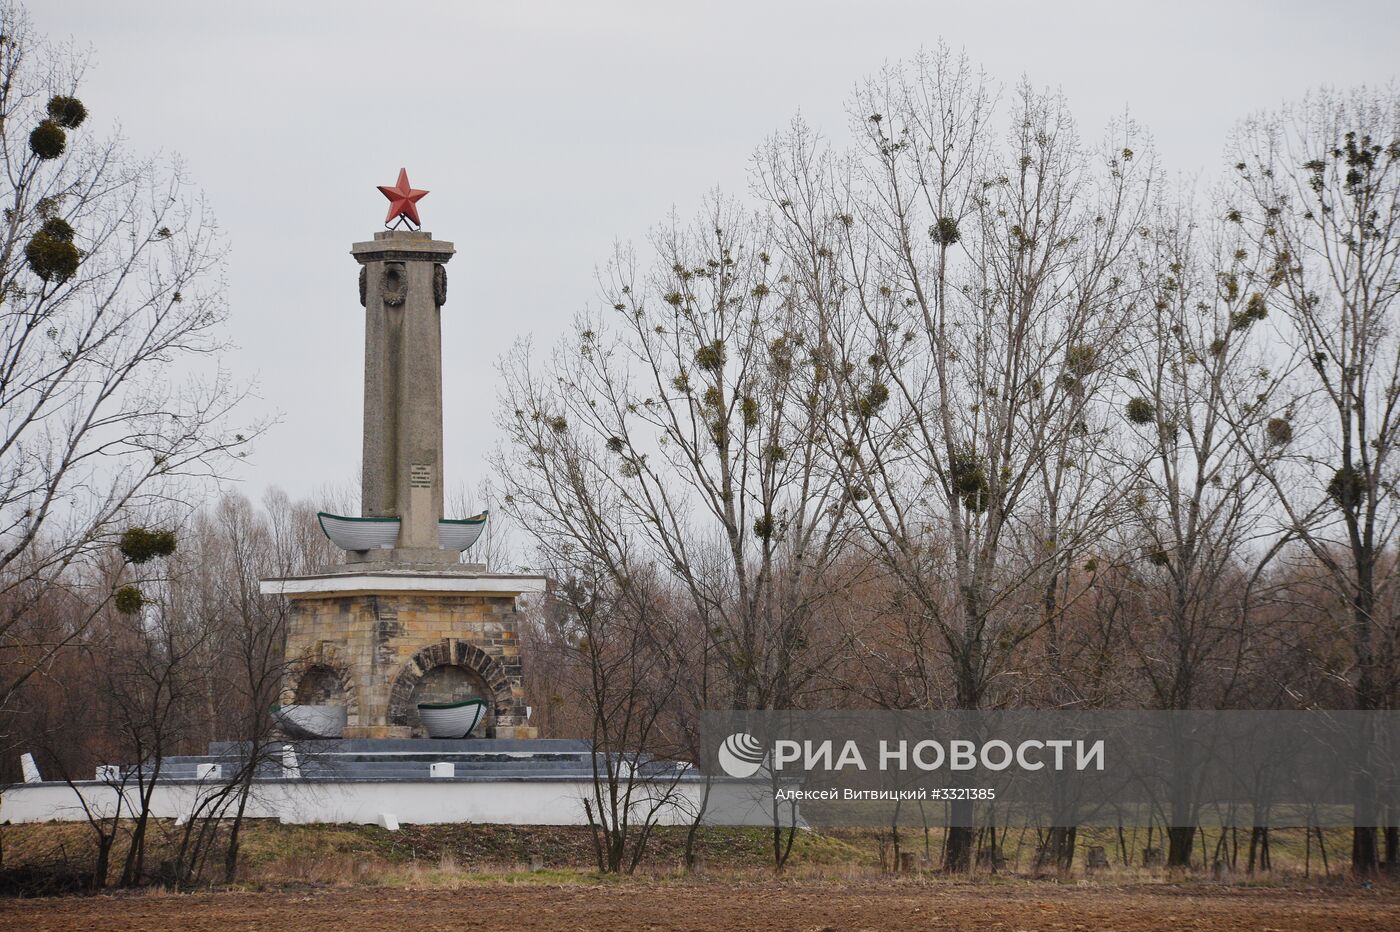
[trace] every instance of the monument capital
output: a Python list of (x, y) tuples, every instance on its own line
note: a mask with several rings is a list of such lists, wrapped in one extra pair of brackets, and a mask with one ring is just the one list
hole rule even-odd
[(386, 230), (375, 233), (371, 241), (357, 242), (352, 245), (351, 254), (362, 264), (387, 261), (423, 261), (439, 263), (447, 263), (456, 252), (453, 242), (432, 239), (432, 233), (421, 230)]

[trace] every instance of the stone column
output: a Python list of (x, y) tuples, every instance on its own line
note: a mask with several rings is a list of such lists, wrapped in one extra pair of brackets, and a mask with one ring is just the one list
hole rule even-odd
[(399, 517), (401, 522), (397, 549), (348, 555), (349, 560), (401, 563), (456, 563), (459, 554), (439, 548), (437, 529), (443, 515), (442, 386), (440, 309), (446, 298), (445, 264), (455, 252), (452, 243), (433, 240), (430, 233), (419, 231), (387, 231), (376, 233), (372, 242), (354, 243), (351, 253), (361, 265), (360, 296), (366, 311), (365, 384), (361, 515), (368, 517)]

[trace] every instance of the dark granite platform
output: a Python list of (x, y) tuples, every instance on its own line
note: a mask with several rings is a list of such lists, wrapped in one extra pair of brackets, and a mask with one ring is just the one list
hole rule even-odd
[[(295, 779), (337, 781), (363, 781), (449, 779), (466, 780), (591, 779), (594, 765), (591, 743), (583, 740), (541, 739), (343, 739), (319, 741), (286, 741), (273, 745), (257, 768), (257, 779)], [(235, 742), (214, 742), (206, 754), (172, 757), (162, 763), (161, 776), (171, 780), (194, 780), (201, 764), (222, 764), (226, 776), (246, 758), (246, 745)], [(431, 766), (437, 763), (453, 764), (453, 777), (432, 777)], [(672, 761), (653, 761), (648, 768), (671, 769), (679, 766)]]

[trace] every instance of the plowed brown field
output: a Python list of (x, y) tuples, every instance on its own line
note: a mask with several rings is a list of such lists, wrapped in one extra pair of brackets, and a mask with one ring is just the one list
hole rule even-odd
[(1315, 930), (1400, 929), (1400, 887), (1344, 885), (1306, 888), (1242, 888), (1205, 884), (1063, 885), (1041, 882), (978, 884), (933, 880), (917, 882), (753, 881), (634, 881), (592, 884), (481, 884), (452, 889), (325, 888), (294, 892), (229, 892), (183, 895), (124, 895), (0, 901), (0, 927), (13, 929), (391, 929), (593, 930), (598, 929), (793, 929), (798, 930), (915, 929), (1098, 929)]

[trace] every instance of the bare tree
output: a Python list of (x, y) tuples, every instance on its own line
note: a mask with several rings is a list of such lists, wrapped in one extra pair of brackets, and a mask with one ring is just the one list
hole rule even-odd
[[(1151, 707), (1166, 710), (1227, 707), (1245, 669), (1249, 619), (1259, 597), (1256, 582), (1286, 540), (1268, 520), (1270, 489), (1259, 467), (1273, 463), (1292, 440), (1294, 411), (1278, 390), (1289, 372), (1289, 356), (1270, 348), (1266, 306), (1267, 268), (1250, 243), (1223, 217), (1198, 225), (1189, 204), (1165, 205), (1153, 223), (1142, 254), (1143, 296), (1133, 331), (1139, 337), (1124, 358), (1120, 375), (1127, 399), (1120, 407), (1124, 469), (1134, 477), (1117, 532), (1122, 553), (1129, 561), (1115, 583), (1141, 587), (1147, 596), (1138, 603), (1147, 608), (1127, 639)], [(1187, 781), (1176, 781), (1168, 822), (1168, 867), (1188, 867), (1196, 831), (1198, 802)]]
[[(767, 228), (732, 205), (715, 198), (692, 226), (673, 221), (655, 234), (656, 266), (646, 273), (629, 250), (620, 248), (602, 281), (608, 312), (583, 317), (571, 337), (536, 374), (523, 347), (504, 366), (507, 450), (496, 458), (509, 514), (532, 540), (574, 541), (621, 585), (634, 574), (654, 571), (677, 587), (723, 681), (710, 698), (734, 708), (789, 708), (809, 685), (820, 661), (817, 609), (834, 579), (827, 574), (841, 551), (844, 504), (820, 426), (825, 415), (798, 327), (796, 282), (766, 245)], [(787, 848), (775, 841), (776, 862)]]
[[(55, 729), (44, 732), (37, 745), (43, 749), (46, 765), (53, 767), (72, 791), (94, 836), (95, 852), (89, 882), (90, 889), (99, 890), (107, 887), (113, 850), (120, 835), (124, 820), (131, 815), (127, 808), (129, 788), (137, 769), (108, 765), (98, 772), (98, 779), (110, 793), (111, 806), (105, 805), (101, 794), (87, 794), (76, 783), (86, 778), (75, 769), (87, 762), (74, 764), (71, 754), (65, 753), (59, 742), (68, 736), (63, 730)], [(91, 721), (92, 709), (78, 690), (62, 690), (55, 695), (62, 704), (60, 714), (68, 721)]]
[[(1293, 107), (1247, 120), (1234, 139), (1235, 187), (1227, 213), (1268, 267), (1268, 289), (1259, 295), (1289, 323), (1291, 341), (1303, 352), (1306, 396), (1299, 412), (1309, 430), (1289, 458), (1266, 470), (1286, 519), (1286, 531), (1298, 537), (1349, 604), (1352, 702), (1360, 710), (1393, 708), (1396, 699), (1395, 618), (1376, 612), (1396, 580), (1387, 552), (1394, 548), (1400, 519), (1395, 484), (1400, 441), (1400, 332), (1394, 324), (1400, 290), (1400, 98), (1392, 91), (1361, 89), (1349, 93), (1317, 92)], [(1375, 871), (1379, 858), (1374, 786), (1358, 775), (1352, 868), (1362, 874)], [(1395, 834), (1386, 859), (1395, 861)]]
[(113, 613), (101, 643), (102, 657), (95, 667), (100, 670), (102, 690), (110, 711), (102, 725), (119, 736), (119, 751), (133, 769), (127, 784), (135, 790), (130, 806), (132, 819), (128, 846), (118, 885), (128, 888), (147, 881), (146, 852), (152, 821), (152, 802), (168, 758), (182, 751), (189, 719), (190, 698), (198, 686), (196, 662), (208, 632), (172, 610), (166, 598), (146, 599), (132, 611), (125, 606)]
[(513, 485), (512, 504), (527, 518), (523, 525), (544, 568), (555, 582), (544, 608), (545, 636), (536, 638), (535, 647), (554, 656), (543, 659), (559, 676), (551, 688), (584, 709), (587, 733), (592, 742), (592, 795), (583, 803), (593, 835), (599, 872), (632, 872), (641, 861), (656, 821), (682, 804), (675, 791), (685, 768), (661, 760), (657, 751), (675, 749), (665, 736), (687, 660), (676, 653), (674, 610), (667, 600), (663, 579), (645, 550), (629, 544), (624, 535), (630, 516), (623, 499), (599, 464), (588, 436), (563, 429), (555, 415), (516, 419), (514, 441), (527, 449), (532, 471)]
[[(998, 701), (994, 690), (1016, 648), (1044, 626), (1043, 603), (1025, 596), (1092, 536), (1112, 485), (1072, 483), (1046, 489), (1047, 459), (1095, 476), (1094, 443), (1073, 440), (1094, 430), (1090, 383), (1102, 379), (1129, 289), (1123, 266), (1145, 213), (1156, 170), (1127, 125), (1107, 148), (1091, 154), (1081, 146), (1062, 100), (1021, 86), (1008, 114), (1005, 141), (995, 139), (993, 93), (967, 63), (943, 49), (885, 73), (862, 89), (851, 110), (858, 149), (846, 158), (823, 154), (819, 142), (801, 126), (769, 147), (760, 161), (760, 185), (785, 225), (784, 251), (804, 282), (815, 356), (833, 412), (825, 424), (833, 462), (870, 552), (899, 583), (913, 618), (909, 651), (940, 653), (953, 686), (945, 696), (932, 681), (918, 703), (978, 710)], [(946, 867), (968, 867), (973, 837), (966, 808), (948, 837)], [(1074, 521), (1051, 510), (1042, 492), (1077, 501)]]
[(22, 8), (7, 3), (0, 11), (0, 195), (6, 205), (0, 235), (0, 489), (0, 708), (8, 707), (17, 689), (82, 633), (111, 592), (90, 594), (87, 613), (49, 631), (35, 632), (24, 621), (56, 589), (80, 585), (79, 567), (99, 559), (118, 532), (149, 510), (181, 497), (187, 484), (213, 476), (258, 430), (230, 423), (242, 393), (223, 372), (202, 375), (191, 363), (222, 348), (222, 250), (206, 206), (189, 195), (181, 168), (129, 157), (118, 138), (94, 138), (78, 93), (86, 64), (85, 55), (35, 35)]
[[(821, 590), (816, 581), (839, 553), (841, 497), (827, 465), (809, 373), (800, 365), (802, 336), (795, 329), (792, 282), (764, 246), (765, 230), (732, 206), (716, 200), (690, 228), (673, 222), (656, 234), (657, 268), (644, 275), (629, 251), (620, 250), (603, 283), (613, 325), (591, 317), (581, 320), (574, 345), (560, 349), (541, 378), (530, 375), (526, 356), (517, 356), (505, 370), (506, 397), (517, 458), (501, 465), (520, 525), (538, 524), (538, 508), (555, 505), (524, 485), (546, 479), (538, 457), (530, 458), (538, 432), (520, 428), (537, 420), (587, 440), (591, 465), (623, 513), (614, 548), (633, 541), (681, 587), (729, 677), (730, 703), (745, 709), (789, 706), (811, 676), (811, 613)], [(562, 477), (548, 477), (558, 496)]]
[(660, 758), (666, 718), (676, 697), (676, 686), (683, 666), (655, 649), (654, 640), (659, 629), (651, 626), (665, 608), (648, 602), (657, 597), (645, 576), (634, 576), (620, 590), (608, 575), (590, 578), (574, 575), (560, 579), (554, 595), (565, 614), (561, 646), (575, 658), (572, 667), (580, 674), (572, 692), (589, 711), (593, 769), (592, 798), (583, 802), (593, 831), (599, 872), (633, 872), (644, 856), (652, 831), (660, 818), (684, 806), (676, 791), (685, 767)]
[(188, 586), (197, 601), (188, 609), (213, 630), (214, 662), (205, 668), (201, 679), (218, 694), (218, 707), (225, 711), (219, 734), (236, 742), (238, 750), (227, 765), (231, 772), (201, 799), (203, 818), (191, 817), (181, 848), (179, 882), (187, 883), (199, 877), (203, 861), (217, 839), (217, 825), (227, 817), (229, 824), (223, 864), (224, 881), (231, 884), (236, 878), (242, 828), (258, 770), (278, 758), (282, 746), (268, 710), (277, 703), (288, 668), (285, 650), (287, 611), (284, 600), (259, 594), (259, 578), (292, 574), (308, 563), (307, 544), (313, 554), (320, 552), (320, 542), (313, 540), (280, 545), (273, 528), (314, 527), (309, 508), (291, 506), (285, 495), (273, 489), (266, 497), (262, 514), (244, 498), (226, 495), (212, 511), (202, 513), (196, 525), (196, 547), (189, 571), (202, 575), (213, 569), (208, 586)]

